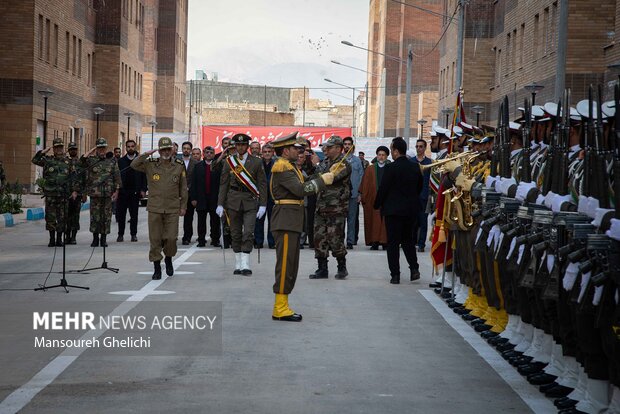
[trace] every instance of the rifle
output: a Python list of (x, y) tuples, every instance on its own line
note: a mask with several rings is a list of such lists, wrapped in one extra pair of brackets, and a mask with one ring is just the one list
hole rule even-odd
[(493, 149), (490, 167), (490, 176), (495, 177), (497, 176), (498, 162), (500, 147), (499, 143), (500, 137), (501, 130), (500, 132), (501, 117), (502, 113), (501, 104), (500, 105), (496, 130), (496, 134), (493, 145)]
[(505, 178), (509, 178), (513, 175), (511, 174), (510, 155), (510, 146), (509, 119), (509, 104), (507, 95), (505, 95), (502, 108), (502, 121), (501, 125), (502, 131), (501, 130), (502, 144), (502, 157), (500, 163), (501, 176)]
[(620, 85), (616, 83), (614, 91), (614, 99), (616, 111), (615, 110), (614, 128), (615, 137), (609, 141), (613, 143), (614, 164), (613, 168), (614, 178), (614, 189), (615, 211), (615, 218), (620, 220)]
[(584, 136), (585, 140), (585, 152), (583, 174), (584, 174), (583, 189), (581, 194), (585, 196), (591, 196), (593, 192), (591, 187), (592, 183), (591, 171), (592, 167), (592, 151), (591, 142), (593, 135), (593, 129), (592, 96), (592, 86), (590, 86), (588, 94), (588, 118), (586, 123), (585, 134)]
[(532, 175), (530, 158), (531, 156), (531, 133), (532, 125), (531, 107), (529, 102), (527, 98), (524, 101), (524, 111), (525, 121), (524, 125), (522, 129), (522, 139), (524, 147), (523, 152), (522, 166), (520, 180), (523, 182), (531, 182), (531, 175)]
[(557, 149), (557, 180), (554, 180), (555, 188), (553, 191), (557, 194), (564, 195), (568, 192), (567, 186), (568, 182), (567, 169), (568, 171), (568, 146), (570, 134), (570, 99), (571, 93), (569, 88), (564, 93), (564, 112), (562, 115), (562, 122), (558, 129), (559, 137), (559, 146)]
[(610, 205), (608, 192), (609, 184), (607, 172), (606, 155), (603, 146), (603, 141), (604, 131), (602, 117), (602, 85), (598, 84), (597, 118), (596, 133), (596, 154), (594, 166), (595, 170), (595, 174), (594, 176), (596, 185), (597, 193), (594, 197), (598, 199), (600, 207), (608, 209)]

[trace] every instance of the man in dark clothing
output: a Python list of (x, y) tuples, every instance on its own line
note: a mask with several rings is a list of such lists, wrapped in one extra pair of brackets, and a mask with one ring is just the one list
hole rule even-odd
[(205, 247), (206, 243), (206, 227), (207, 213), (209, 216), (211, 245), (215, 247), (221, 247), (220, 241), (221, 231), (219, 218), (216, 213), (221, 168), (214, 168), (215, 149), (208, 145), (203, 151), (204, 159), (194, 166), (193, 182), (190, 186), (189, 197), (190, 203), (197, 211), (197, 219), (198, 247)]
[(400, 284), (399, 248), (401, 244), (410, 268), (410, 281), (420, 279), (419, 267), (413, 240), (413, 229), (416, 223), (420, 207), (419, 197), (422, 186), (422, 175), (419, 168), (407, 159), (406, 154), (407, 145), (403, 138), (397, 137), (392, 140), (391, 151), (394, 162), (385, 166), (385, 171), (376, 196), (374, 204), (374, 209), (380, 209), (385, 219), (387, 235), (387, 255), (392, 284)]
[[(191, 142), (187, 141), (182, 144), (182, 155), (181, 159), (183, 162), (185, 167), (188, 191), (188, 195), (193, 181), (193, 173), (195, 166), (198, 162), (192, 155), (193, 146)], [(189, 245), (193, 234), (193, 224), (194, 208), (190, 202), (189, 203), (189, 196), (185, 215), (183, 221), (183, 230), (182, 245)]]
[(130, 233), (132, 242), (138, 242), (137, 233), (139, 202), (145, 196), (147, 189), (147, 182), (145, 174), (129, 167), (131, 163), (137, 156), (135, 140), (128, 140), (125, 145), (127, 154), (118, 160), (118, 165), (120, 172), (122, 184), (116, 204), (116, 217), (118, 224), (118, 233), (117, 242), (123, 242), (126, 223), (126, 215), (128, 209), (130, 216)]
[[(268, 219), (267, 238), (268, 244), (270, 249), (275, 249), (275, 241), (271, 232), (271, 216), (274, 204), (271, 191), (268, 191), (267, 214), (259, 219), (259, 218), (256, 219), (255, 232), (255, 248), (262, 248), (264, 243), (265, 235), (265, 220)], [(267, 181), (268, 188), (270, 188), (271, 171), (275, 160), (273, 159), (274, 153), (274, 147), (268, 143), (263, 146), (261, 153), (261, 158)]]
[[(420, 210), (418, 216), (418, 226), (414, 230), (413, 236), (419, 252), (424, 252), (427, 234), (427, 220), (428, 222), (427, 206), (429, 194), (429, 186), (431, 169), (427, 169), (423, 174), (423, 183), (422, 190), (420, 194)], [(412, 162), (423, 165), (427, 165), (432, 163), (432, 160), (425, 155), (427, 143), (424, 139), (418, 139), (416, 143), (416, 156), (411, 158)]]

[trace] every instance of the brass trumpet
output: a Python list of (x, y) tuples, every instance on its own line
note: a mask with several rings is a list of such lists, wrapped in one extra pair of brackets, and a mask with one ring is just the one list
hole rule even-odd
[(451, 161), (458, 160), (465, 158), (470, 157), (470, 160), (480, 156), (483, 152), (466, 151), (462, 153), (454, 153), (455, 155), (450, 154), (447, 158), (439, 160), (435, 160), (430, 164), (420, 165), (421, 171), (424, 172), (428, 169), (431, 169), (439, 167)]

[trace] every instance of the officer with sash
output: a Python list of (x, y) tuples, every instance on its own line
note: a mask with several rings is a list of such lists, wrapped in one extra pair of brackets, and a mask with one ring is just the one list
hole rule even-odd
[(312, 180), (305, 181), (301, 171), (296, 166), (299, 154), (305, 151), (305, 140), (297, 137), (297, 131), (289, 135), (276, 139), (272, 143), (278, 159), (272, 168), (272, 176), (270, 184), (270, 191), (275, 204), (273, 208), (271, 229), (276, 243), (276, 258), (274, 292), (276, 296), (272, 317), (275, 320), (300, 322), (303, 317), (291, 310), (288, 305), (288, 296), (291, 292), (296, 282), (299, 264), (300, 236), (303, 229), (304, 215), (304, 196), (316, 194), (327, 186), (332, 184), (334, 176), (331, 172), (324, 173)]
[(254, 230), (257, 217), (261, 218), (266, 214), (267, 196), (267, 182), (261, 159), (251, 156), (248, 152), (249, 145), (251, 138), (245, 134), (236, 134), (233, 139), (237, 154), (226, 157), (221, 176), (218, 203), (216, 213), (222, 218), (225, 214), (230, 223), (232, 246), (235, 256), (235, 269), (233, 273), (248, 276), (252, 274), (249, 263), (250, 254), (254, 244)]

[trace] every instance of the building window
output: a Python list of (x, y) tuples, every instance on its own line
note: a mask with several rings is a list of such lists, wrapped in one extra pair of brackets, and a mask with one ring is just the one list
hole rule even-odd
[(65, 60), (65, 70), (68, 71), (69, 71), (70, 59), (70, 34), (67, 30), (66, 35), (66, 42), (65, 40), (66, 45), (65, 49), (66, 53)]
[(540, 55), (540, 35), (539, 37), (540, 29), (540, 18), (539, 14), (536, 14), (534, 18), (534, 23), (533, 40), (534, 47), (533, 51), (534, 55), (534, 60), (537, 59)]
[(517, 30), (515, 29), (513, 30), (512, 41), (512, 54), (511, 59), (512, 71), (516, 71), (517, 55), (518, 51), (517, 50)]
[(137, 96), (137, 73), (135, 70), (133, 73), (134, 86), (133, 84), (133, 98), (135, 99)]
[(89, 54), (87, 54), (87, 85), (90, 86), (91, 82), (91, 55)]
[(507, 33), (506, 46), (506, 56), (505, 63), (504, 76), (508, 76), (508, 74), (510, 70), (511, 69), (509, 65), (511, 60), (511, 33)]
[(72, 74), (75, 75), (76, 73), (77, 53), (77, 37), (75, 36), (73, 36), (73, 50), (72, 69)]
[(54, 58), (53, 60), (54, 66), (58, 67), (58, 52), (59, 32), (59, 27), (56, 23), (54, 26), (54, 35), (53, 54)]
[(95, 52), (92, 52), (91, 67), (91, 72), (90, 77), (92, 86), (94, 87), (95, 85), (95, 81), (94, 72), (96, 67), (96, 63)]
[(78, 78), (81, 78), (82, 71), (81, 67), (82, 63), (82, 41), (80, 38), (78, 41)]
[(120, 92), (122, 93), (124, 90), (124, 63), (121, 62), (120, 73)]
[(500, 48), (497, 52), (496, 72), (497, 73), (496, 86), (500, 87), (499, 86), (501, 82), (501, 78), (502, 70), (501, 71), (502, 65), (502, 51)]
[(554, 2), (552, 5), (551, 19), (550, 40), (550, 53), (553, 53), (555, 51), (556, 47), (557, 26), (557, 22), (558, 14), (557, 15), (558, 7), (557, 2)]
[(38, 55), (39, 59), (43, 59), (44, 39), (44, 19), (42, 15), (39, 15), (39, 19), (38, 26), (39, 30), (38, 45)]
[(50, 58), (50, 49), (51, 27), (51, 23), (49, 19), (46, 19), (45, 26), (45, 37), (46, 45), (45, 59), (49, 64)]
[(549, 9), (548, 7), (544, 9), (543, 20), (543, 43), (544, 41), (543, 50), (543, 56), (546, 56), (548, 52), (550, 34), (549, 31), (550, 20), (549, 19)]
[(524, 48), (524, 42), (525, 24), (521, 24), (520, 34), (519, 43), (519, 68), (523, 68)]
[(138, 27), (139, 25), (139, 7), (138, 0), (136, 0), (135, 3), (135, 14), (136, 12), (135, 26)]

